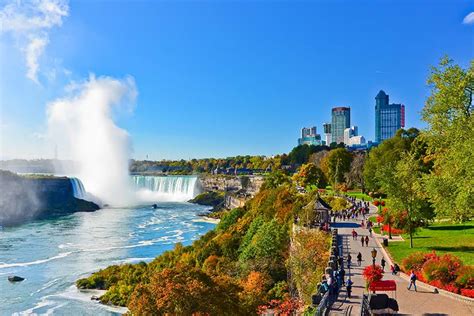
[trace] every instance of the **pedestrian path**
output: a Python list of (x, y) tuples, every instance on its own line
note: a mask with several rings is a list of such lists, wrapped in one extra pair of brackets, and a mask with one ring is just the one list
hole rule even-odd
[[(360, 305), (365, 288), (365, 281), (362, 275), (363, 269), (367, 266), (372, 264), (371, 250), (375, 248), (377, 251), (376, 264), (380, 265), (383, 253), (376, 241), (374, 236), (370, 236), (368, 230), (360, 227), (360, 220), (350, 220), (352, 221), (338, 222), (331, 226), (337, 228), (338, 232), (342, 239), (343, 250), (345, 259), (347, 258), (347, 254), (350, 253), (352, 258), (352, 266), (349, 270), (347, 267), (347, 260), (344, 260), (344, 267), (346, 271), (346, 277), (351, 276), (353, 283), (352, 292), (352, 296), (349, 300), (345, 287), (342, 288), (337, 299), (332, 306), (330, 315), (342, 315), (349, 309), (351, 309), (350, 315), (360, 315)], [(384, 280), (395, 280), (397, 284), (397, 291), (393, 292), (385, 292), (391, 297), (395, 298), (398, 302), (400, 314), (420, 315), (427, 314), (466, 315), (474, 315), (474, 306), (466, 302), (459, 301), (450, 297), (435, 293), (418, 285), (418, 292), (407, 290), (408, 282), (399, 276), (391, 275), (389, 262), (388, 258), (384, 258), (387, 262), (385, 269)], [(369, 240), (368, 247), (362, 245), (360, 241), (361, 236), (369, 236)], [(357, 255), (360, 251), (362, 255), (362, 261), (361, 266), (357, 266)], [(353, 228), (358, 234), (357, 240), (353, 240), (352, 233)], [(371, 214), (376, 213), (376, 208), (371, 206)]]

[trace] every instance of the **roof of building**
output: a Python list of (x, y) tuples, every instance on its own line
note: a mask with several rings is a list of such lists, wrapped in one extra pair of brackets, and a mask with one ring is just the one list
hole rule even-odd
[(333, 113), (335, 111), (349, 111), (350, 109), (349, 107), (345, 107), (341, 106), (342, 107), (336, 107), (332, 108)]
[(380, 90), (376, 97), (376, 99), (379, 98), (386, 98), (388, 95), (382, 90)]

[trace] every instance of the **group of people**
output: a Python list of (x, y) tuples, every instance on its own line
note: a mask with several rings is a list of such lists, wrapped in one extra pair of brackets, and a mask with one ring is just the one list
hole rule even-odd
[(339, 211), (332, 211), (330, 215), (332, 219), (333, 217), (333, 222), (340, 221), (344, 221), (353, 219), (357, 219), (361, 217), (364, 221), (366, 215), (369, 213), (369, 203), (367, 202), (357, 201), (353, 198), (348, 197), (347, 199), (352, 203), (351, 207), (345, 210)]

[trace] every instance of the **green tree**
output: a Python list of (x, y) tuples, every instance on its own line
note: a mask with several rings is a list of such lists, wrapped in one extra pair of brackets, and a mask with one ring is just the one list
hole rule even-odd
[(472, 60), (469, 69), (464, 69), (454, 63), (446, 57), (441, 60), (438, 67), (433, 67), (428, 82), (431, 87), (431, 95), (428, 99), (422, 113), (423, 120), (429, 124), (429, 128), (424, 135), (428, 144), (428, 153), (434, 164), (432, 173), (425, 177), (426, 189), (437, 214), (443, 216), (447, 216), (459, 222), (468, 220), (474, 216), (473, 208), (474, 200), (474, 122), (472, 99), (472, 94), (474, 90), (474, 60)]
[(411, 145), (414, 140), (419, 134), (419, 130), (415, 128), (411, 128), (407, 130), (399, 129), (394, 137), (384, 141), (377, 147), (371, 150), (365, 162), (363, 174), (364, 178), (364, 182), (367, 189), (372, 192), (381, 190), (384, 177), (393, 177), (395, 170), (396, 163), (400, 160), (402, 154), (410, 150), (411, 149)]
[(390, 197), (389, 201), (390, 209), (395, 220), (396, 226), (406, 231), (410, 237), (410, 248), (413, 248), (413, 235), (418, 227), (426, 224), (428, 220), (432, 219), (432, 210), (426, 196), (423, 186), (422, 178), (424, 174), (424, 168), (421, 160), (417, 158), (415, 153), (411, 152), (402, 154), (401, 159), (396, 163), (393, 174), (382, 178), (382, 185), (384, 190)]
[(321, 164), (326, 166), (326, 175), (330, 183), (334, 185), (344, 182), (344, 175), (349, 172), (352, 160), (352, 154), (344, 148), (336, 148), (338, 149), (331, 150), (327, 156), (323, 160)]

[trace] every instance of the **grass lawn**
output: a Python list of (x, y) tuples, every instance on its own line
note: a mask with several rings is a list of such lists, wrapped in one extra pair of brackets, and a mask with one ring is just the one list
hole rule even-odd
[(355, 191), (353, 192), (349, 191), (344, 193), (345, 194), (348, 196), (358, 198), (356, 199), (360, 199), (364, 201), (372, 201), (373, 199), (371, 197), (364, 193)]
[(438, 254), (449, 253), (458, 257), (467, 265), (474, 265), (474, 220), (463, 224), (450, 224), (446, 223), (440, 224), (434, 224), (426, 228), (421, 228), (413, 238), (414, 248), (409, 248), (410, 243), (408, 235), (403, 234), (404, 242), (391, 242), (387, 248), (396, 262), (400, 263), (407, 256), (412, 253), (417, 251), (426, 252), (436, 251)]

